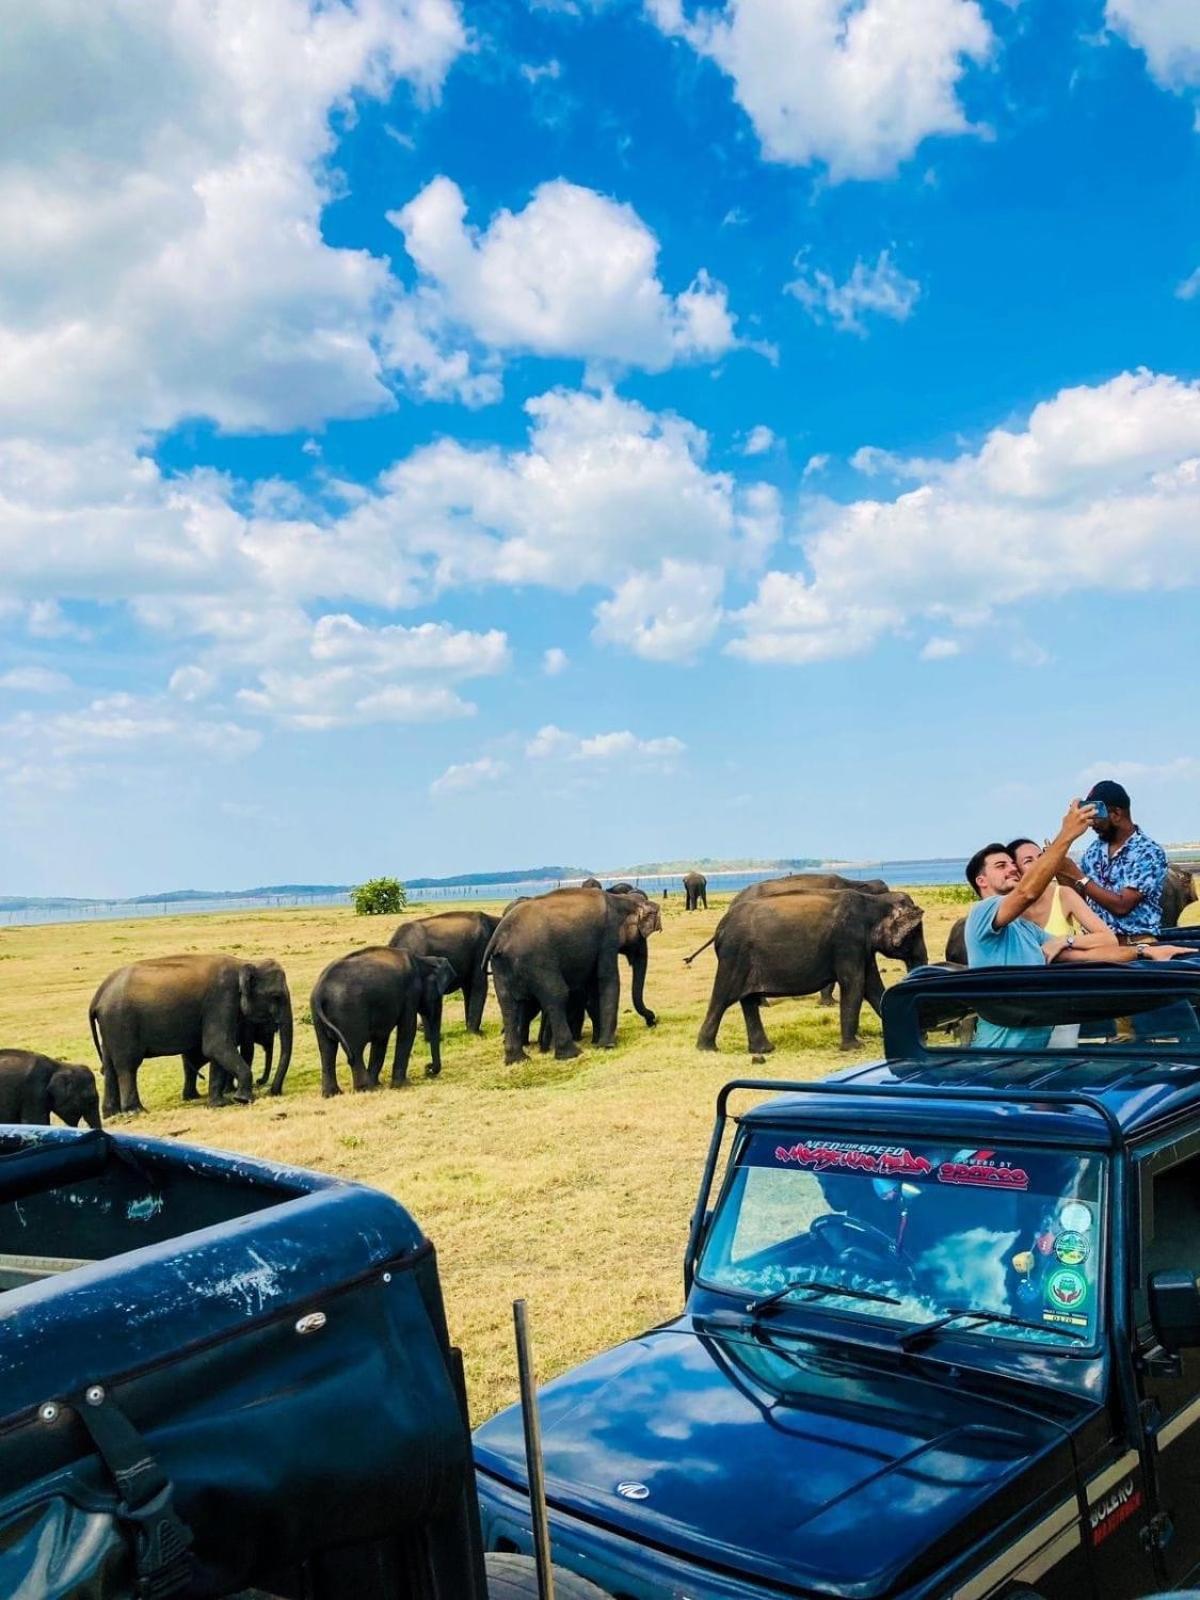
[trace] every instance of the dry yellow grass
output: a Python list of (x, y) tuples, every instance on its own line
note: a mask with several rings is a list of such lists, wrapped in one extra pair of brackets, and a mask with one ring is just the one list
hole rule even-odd
[[(519, 1293), (531, 1304), (540, 1373), (546, 1377), (672, 1314), (680, 1305), (682, 1252), (717, 1090), (732, 1075), (814, 1078), (847, 1063), (838, 1049), (837, 1014), (810, 999), (774, 1004), (763, 1018), (777, 1048), (765, 1066), (751, 1066), (737, 1009), (726, 1017), (718, 1056), (697, 1053), (693, 1044), (715, 969), (710, 951), (686, 969), (681, 958), (710, 935), (729, 897), (689, 916), (674, 895), (664, 904), (664, 930), (653, 938), (647, 997), (661, 1021), (649, 1031), (629, 1008), (626, 984), (618, 1048), (563, 1063), (535, 1055), (527, 1065), (504, 1067), (495, 998), (489, 998), (483, 1039), (465, 1034), (460, 996), (447, 1000), (443, 1075), (434, 1082), (423, 1077), (424, 1047), (418, 1042), (408, 1089), (321, 1100), (314, 1037), (303, 1017), (314, 977), (329, 960), (353, 947), (386, 940), (395, 923), (360, 919), (340, 908), (197, 916), (0, 930), (0, 1042), (94, 1064), (86, 1010), (95, 987), (112, 968), (146, 956), (193, 949), (278, 958), (287, 969), (297, 1015), (295, 1054), (284, 1097), (216, 1110), (180, 1101), (181, 1069), (177, 1059), (145, 1063), (140, 1086), (150, 1113), (135, 1122), (138, 1132), (236, 1150), (363, 1180), (400, 1198), (436, 1243), (453, 1336), (465, 1351), (474, 1417), (479, 1421), (516, 1395), (510, 1305)], [(960, 907), (920, 889), (931, 955), (938, 956)], [(868, 1008), (861, 1027), (870, 1054), (879, 1048), (878, 1022)]]

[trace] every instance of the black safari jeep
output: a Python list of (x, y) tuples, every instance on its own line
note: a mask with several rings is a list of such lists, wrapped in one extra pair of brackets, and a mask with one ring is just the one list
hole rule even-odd
[[(886, 1061), (815, 1083), (731, 1082), (722, 1092), (685, 1258), (686, 1307), (679, 1317), (570, 1371), (542, 1391), (543, 1438), (555, 1557), (621, 1600), (782, 1600), (783, 1596), (916, 1597), (1134, 1597), (1185, 1582), (1200, 1563), (1200, 966), (1187, 957), (1162, 965), (958, 971), (926, 967), (889, 990), (883, 1006)], [(475, 1433), (485, 1541), (491, 1550), (528, 1550), (530, 1520), (517, 1414), (504, 1411)], [(744, 1091), (760, 1099), (734, 1119), (726, 1108)], [(728, 1134), (729, 1156), (715, 1204), (710, 1195)]]
[[(432, 1247), (403, 1207), (380, 1193), (319, 1175), (166, 1142), (67, 1129), (0, 1127), (0, 1600), (119, 1600), (225, 1596), (245, 1589), (293, 1600), (516, 1600), (539, 1593), (536, 1574), (524, 1556), (483, 1559), (461, 1365), (448, 1337)], [(563, 1573), (557, 1600), (601, 1600), (581, 1578)]]

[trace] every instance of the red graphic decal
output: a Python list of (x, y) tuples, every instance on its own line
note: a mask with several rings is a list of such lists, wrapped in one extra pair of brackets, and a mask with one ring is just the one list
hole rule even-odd
[(1001, 1189), (1026, 1190), (1029, 1186), (1029, 1177), (1025, 1170), (1013, 1167), (998, 1167), (968, 1162), (943, 1162), (938, 1169), (938, 1182), (956, 1185), (988, 1187)]
[(1135, 1489), (1132, 1477), (1101, 1500), (1090, 1512), (1090, 1523), (1093, 1545), (1098, 1545), (1138, 1512), (1142, 1503), (1141, 1489)]
[(833, 1169), (887, 1176), (925, 1176), (932, 1172), (933, 1166), (930, 1160), (902, 1148), (878, 1150), (798, 1143), (790, 1147), (777, 1146), (775, 1153), (777, 1161), (813, 1168), (817, 1172)]

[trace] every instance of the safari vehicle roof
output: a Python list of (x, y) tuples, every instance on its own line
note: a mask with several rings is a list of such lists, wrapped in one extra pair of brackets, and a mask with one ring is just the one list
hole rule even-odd
[(1052, 1140), (1103, 1147), (1140, 1138), (1183, 1117), (1200, 1115), (1200, 1047), (1175, 1047), (1168, 1057), (1159, 1046), (1094, 1052), (1087, 1049), (997, 1052), (926, 1045), (919, 1022), (925, 1001), (944, 1004), (947, 1014), (972, 1012), (975, 1002), (1001, 1004), (1017, 1026), (1037, 1025), (1039, 1005), (1049, 1011), (1056, 999), (1071, 1003), (1085, 1017), (1117, 1016), (1185, 1001), (1200, 1006), (1200, 959), (1180, 958), (1168, 963), (1027, 968), (958, 968), (938, 965), (918, 969), (886, 992), (883, 1003), (885, 1060), (848, 1069), (817, 1085), (779, 1085), (787, 1091), (744, 1112), (738, 1120), (748, 1126), (832, 1120), (877, 1130), (902, 1113), (908, 1130), (925, 1122), (931, 1135), (987, 1125), (989, 1138)]

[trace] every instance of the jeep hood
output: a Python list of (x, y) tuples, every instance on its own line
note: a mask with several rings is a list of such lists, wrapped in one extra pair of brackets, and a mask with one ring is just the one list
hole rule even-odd
[[(799, 1588), (860, 1597), (881, 1596), (966, 1548), (975, 1512), (988, 1500), (992, 1526), (1014, 1514), (1039, 1490), (1069, 1477), (1071, 1466), (1063, 1429), (1018, 1407), (921, 1375), (921, 1368), (901, 1369), (857, 1362), (852, 1353), (801, 1341), (774, 1326), (763, 1329), (770, 1345), (745, 1330), (709, 1334), (683, 1320), (611, 1350), (544, 1387), (540, 1397), (548, 1498), (553, 1507), (707, 1564)], [(524, 1447), (519, 1409), (513, 1406), (482, 1426), (474, 1437), (479, 1469), (525, 1489)], [(1040, 1460), (1036, 1487), (1026, 1474)]]

